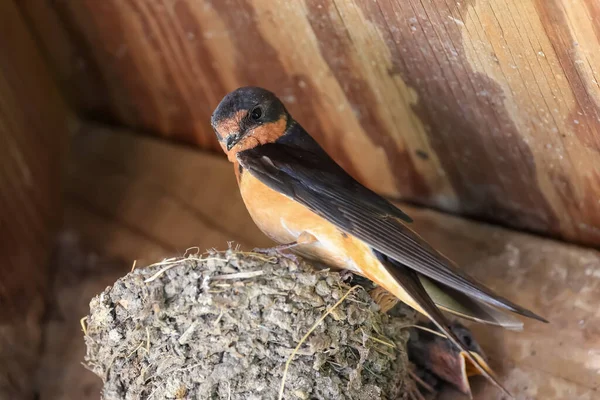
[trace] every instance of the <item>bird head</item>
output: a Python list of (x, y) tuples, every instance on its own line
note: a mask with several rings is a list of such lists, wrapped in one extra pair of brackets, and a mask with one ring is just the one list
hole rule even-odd
[(285, 133), (290, 118), (282, 102), (271, 92), (265, 89), (257, 87), (241, 87), (226, 95), (217, 107), (211, 117), (211, 124), (223, 150), (228, 156), (232, 162), (236, 153), (263, 144), (273, 142)]
[[(439, 330), (431, 323), (424, 325), (431, 331), (425, 331), (417, 329), (411, 329), (408, 345), (409, 359), (418, 367), (428, 371), (442, 380), (451, 384), (465, 394), (471, 396), (471, 389), (468, 378), (480, 374), (478, 370), (465, 355), (446, 338), (432, 332)], [(458, 322), (454, 322), (450, 327), (455, 334), (467, 347), (472, 356), (476, 358), (489, 374), (494, 374), (489, 366), (484, 352), (471, 333), (467, 328)]]

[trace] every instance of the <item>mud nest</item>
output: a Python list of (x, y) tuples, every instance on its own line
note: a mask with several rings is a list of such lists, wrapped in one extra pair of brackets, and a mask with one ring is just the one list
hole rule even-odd
[[(384, 315), (362, 287), (351, 289), (337, 273), (315, 269), (306, 263), (254, 253), (229, 251), (169, 260), (129, 273), (91, 301), (85, 338), (87, 349), (86, 366), (104, 380), (103, 399), (278, 399), (288, 363), (283, 395), (284, 399), (404, 399), (415, 385), (409, 377), (406, 344), (408, 337), (407, 326), (414, 322), (412, 314), (392, 316)], [(301, 339), (314, 328), (306, 340)]]

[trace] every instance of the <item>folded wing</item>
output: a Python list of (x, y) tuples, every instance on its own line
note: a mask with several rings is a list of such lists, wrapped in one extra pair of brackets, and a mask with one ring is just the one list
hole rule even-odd
[[(453, 262), (434, 249), (417, 234), (405, 225), (411, 219), (396, 207), (352, 178), (324, 152), (320, 146), (298, 126), (279, 142), (263, 145), (238, 153), (238, 160), (246, 170), (269, 187), (302, 204), (346, 232), (358, 238), (376, 250), (430, 279), (429, 292), (439, 292), (438, 301), (443, 302), (442, 295), (453, 299), (457, 293), (463, 294), (462, 309), (479, 310), (472, 319), (487, 315), (484, 320), (505, 326), (502, 322), (496, 320), (500, 315), (499, 311), (480, 302), (511, 311), (524, 316), (546, 322), (543, 318), (501, 296), (458, 269)], [(439, 304), (445, 308), (460, 315), (461, 311), (456, 304)], [(513, 318), (508, 325), (517, 324)]]

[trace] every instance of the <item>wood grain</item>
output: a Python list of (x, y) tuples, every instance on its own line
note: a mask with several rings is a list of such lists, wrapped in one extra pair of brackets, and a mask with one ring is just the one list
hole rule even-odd
[(32, 399), (35, 391), (32, 380), (41, 341), (40, 321), (42, 317), (49, 278), (48, 260), (52, 245), (53, 234), (60, 221), (62, 204), (60, 203), (62, 163), (68, 132), (68, 112), (43, 59), (14, 2), (10, 0), (0, 2), (0, 399)]
[[(69, 165), (67, 177), (66, 200), (69, 206), (66, 217), (67, 227), (76, 227), (85, 243), (93, 243), (96, 251), (143, 264), (155, 261), (167, 255), (183, 255), (186, 251), (201, 252), (213, 247), (224, 248), (231, 242), (233, 246), (240, 245), (246, 249), (269, 246), (271, 242), (254, 225), (246, 211), (235, 181), (233, 167), (228, 163), (215, 163), (215, 157), (183, 149), (182, 147), (136, 136), (127, 131), (110, 129), (88, 125), (82, 129), (73, 144), (73, 156)], [(222, 180), (231, 175), (235, 185), (222, 184)]]
[[(600, 348), (600, 315), (597, 308), (600, 283), (600, 253), (582, 248), (453, 217), (443, 216), (436, 212), (407, 208), (407, 212), (415, 219), (414, 228), (435, 247), (454, 260), (467, 272), (499, 293), (538, 312), (549, 320), (549, 325), (526, 320), (523, 332), (510, 332), (471, 323), (467, 323), (491, 360), (492, 364), (502, 377), (503, 384), (520, 400), (553, 399), (592, 400), (599, 397), (600, 375), (598, 352)], [(499, 391), (480, 378), (473, 380), (475, 399), (500, 400), (505, 398)], [(462, 399), (462, 395), (443, 397), (439, 400)]]
[(64, 153), (68, 132), (68, 113), (43, 60), (14, 3), (10, 1), (0, 4), (0, 223), (0, 256), (2, 260), (0, 268), (0, 323), (3, 315), (22, 313), (31, 302), (35, 303), (38, 291), (46, 284), (45, 263), (50, 250), (51, 232), (60, 223), (61, 159)]
[[(548, 318), (550, 325), (527, 320), (524, 332), (511, 332), (488, 326), (476, 325), (471, 326), (505, 385), (520, 400), (592, 400), (597, 398), (600, 381), (600, 317), (597, 305), (600, 301), (600, 253), (591, 250), (401, 204), (402, 209), (415, 219), (414, 228), (437, 248), (456, 261), (465, 270), (500, 293)], [(67, 228), (82, 235), (87, 244), (104, 257), (119, 256), (130, 263), (138, 258), (138, 267), (183, 253), (187, 247), (226, 249), (227, 241), (233, 239), (247, 249), (257, 246), (268, 246), (270, 242), (259, 232), (248, 216), (240, 197), (231, 164), (222, 159), (152, 139), (87, 125), (77, 140), (69, 175), (67, 213)], [(501, 400), (501, 393), (482, 379), (474, 378), (475, 400)], [(69, 385), (71, 377), (56, 377), (55, 383)], [(464, 399), (447, 393), (443, 399)], [(87, 296), (95, 294), (90, 283)], [(75, 339), (81, 343), (79, 333)]]
[(600, 9), (597, 0), (470, 0), (458, 2), (443, 0), (331, 0), (273, 0), (173, 0), (41, 1), (25, 0), (19, 4), (30, 19), (73, 103), (88, 115), (216, 150), (208, 118), (223, 94), (241, 85), (261, 85), (277, 92), (294, 115), (350, 173), (378, 192), (429, 206), (596, 246), (600, 244), (600, 51)]

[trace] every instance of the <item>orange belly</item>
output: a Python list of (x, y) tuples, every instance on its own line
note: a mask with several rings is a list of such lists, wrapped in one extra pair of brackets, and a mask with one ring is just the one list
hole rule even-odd
[(256, 224), (266, 235), (277, 243), (284, 244), (295, 242), (301, 234), (307, 233), (316, 238), (315, 242), (294, 247), (293, 251), (305, 257), (317, 260), (337, 269), (349, 269), (370, 279), (418, 311), (424, 313), (422, 309), (414, 302), (386, 269), (376, 258), (367, 244), (351, 235), (345, 233), (329, 222), (302, 205), (271, 189), (246, 171), (238, 179), (241, 195), (252, 218)]
[(253, 220), (262, 232), (277, 243), (284, 244), (295, 242), (304, 231), (317, 238), (317, 242), (293, 247), (294, 251), (306, 257), (319, 260), (334, 268), (356, 270), (353, 265), (353, 261), (343, 250), (342, 244), (348, 237), (327, 221), (302, 205), (271, 189), (247, 172), (240, 177), (239, 187), (242, 197)]

